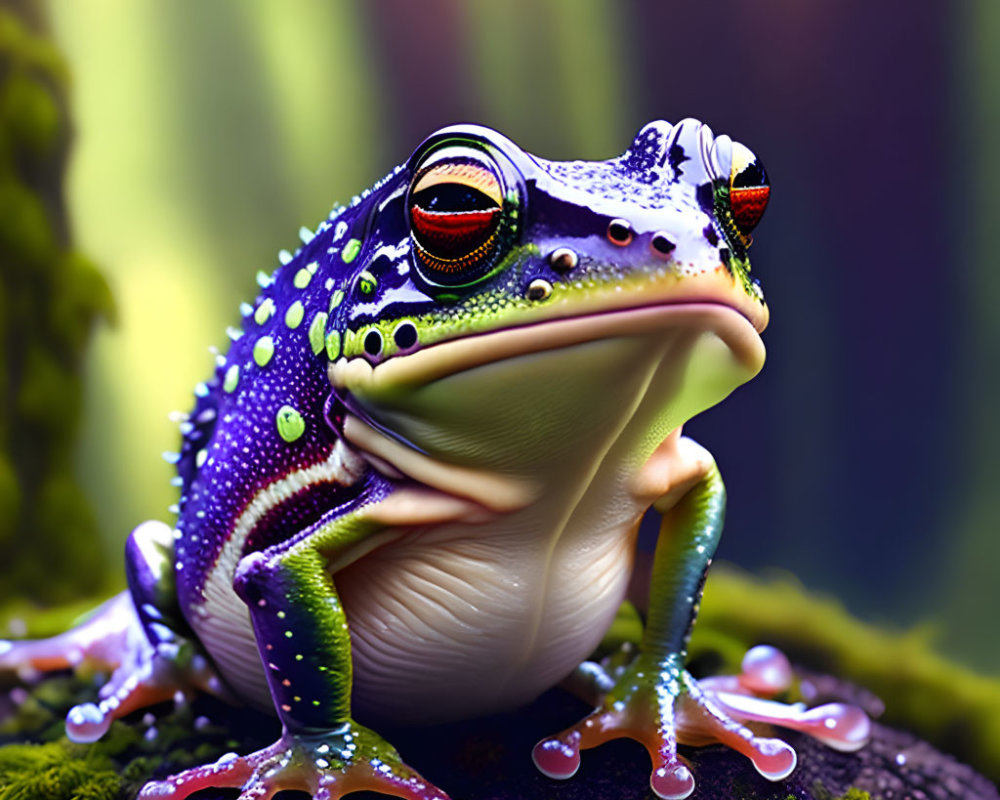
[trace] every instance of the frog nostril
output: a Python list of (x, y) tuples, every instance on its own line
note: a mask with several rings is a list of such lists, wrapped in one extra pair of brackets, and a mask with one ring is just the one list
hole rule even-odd
[(382, 349), (382, 334), (376, 329), (371, 329), (365, 336), (363, 342), (363, 346), (366, 353), (372, 356), (376, 356), (380, 354)]
[(626, 246), (632, 242), (633, 238), (633, 232), (632, 227), (628, 221), (621, 219), (612, 219), (608, 226), (607, 233), (608, 239), (614, 244), (620, 246)]
[(398, 326), (393, 333), (393, 337), (397, 347), (401, 350), (407, 350), (412, 347), (417, 343), (418, 337), (417, 329), (412, 322), (405, 321)]
[(676, 246), (665, 234), (658, 232), (653, 235), (650, 242), (650, 246), (654, 253), (661, 256), (669, 256), (674, 250)]
[(556, 272), (560, 274), (565, 274), (576, 268), (579, 262), (578, 254), (570, 248), (561, 247), (554, 250), (550, 253), (548, 258), (551, 268)]

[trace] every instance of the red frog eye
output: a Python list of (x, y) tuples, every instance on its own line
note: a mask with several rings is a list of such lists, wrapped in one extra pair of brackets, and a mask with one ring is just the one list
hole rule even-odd
[(729, 183), (729, 202), (734, 223), (741, 233), (746, 237), (756, 227), (763, 215), (769, 198), (770, 188), (768, 179), (762, 163), (753, 152), (735, 141), (732, 146), (732, 164)]
[(461, 285), (477, 278), (482, 265), (488, 263), (494, 250), (503, 215), (503, 185), (496, 171), (485, 161), (483, 156), (466, 147), (453, 147), (447, 149), (418, 172), (411, 187), (409, 197), (409, 213), (412, 236), (417, 246), (416, 253), (425, 278), (442, 285)]

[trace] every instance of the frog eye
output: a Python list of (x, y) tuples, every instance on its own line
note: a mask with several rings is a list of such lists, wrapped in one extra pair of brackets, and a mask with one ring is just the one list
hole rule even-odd
[(433, 153), (418, 169), (409, 192), (408, 211), (418, 270), (423, 278), (432, 285), (453, 287), (467, 285), (485, 276), (495, 264), (504, 230), (504, 185), (499, 171), (486, 154), (471, 147), (451, 144)]
[(732, 142), (732, 164), (729, 181), (729, 203), (734, 223), (741, 234), (746, 238), (760, 221), (766, 209), (770, 191), (770, 187), (763, 165), (753, 152), (739, 142)]

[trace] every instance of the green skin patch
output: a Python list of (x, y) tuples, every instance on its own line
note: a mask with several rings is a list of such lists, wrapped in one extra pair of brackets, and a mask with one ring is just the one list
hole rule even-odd
[(302, 302), (297, 300), (291, 304), (286, 312), (285, 319), (285, 323), (288, 328), (293, 329), (297, 328), (302, 322), (304, 315), (304, 308)]
[(324, 340), (326, 327), (328, 320), (328, 314), (324, 312), (318, 312), (309, 327), (308, 336), (311, 348), (314, 355), (318, 355), (322, 352), (325, 343)]
[(301, 414), (293, 407), (289, 405), (284, 405), (278, 411), (276, 417), (276, 425), (279, 435), (287, 442), (291, 443), (301, 437), (305, 430), (306, 424)]
[(272, 337), (268, 336), (263, 336), (254, 344), (253, 355), (254, 359), (258, 366), (263, 367), (267, 365), (273, 356), (274, 352), (274, 342)]
[(351, 263), (358, 255), (361, 249), (361, 240), (352, 237), (344, 246), (342, 252), (342, 259), (345, 264)]
[(237, 387), (239, 380), (239, 366), (234, 364), (228, 368), (225, 374), (223, 386), (223, 390), (227, 393), (232, 393)]
[(300, 269), (293, 278), (293, 283), (294, 287), (301, 290), (307, 287), (318, 268), (318, 262), (313, 262)]
[(268, 297), (256, 308), (254, 315), (254, 320), (259, 325), (264, 325), (273, 315), (276, 309), (273, 300)]
[(338, 358), (341, 352), (341, 337), (338, 331), (334, 330), (329, 333), (326, 337), (325, 343), (328, 359), (332, 361)]

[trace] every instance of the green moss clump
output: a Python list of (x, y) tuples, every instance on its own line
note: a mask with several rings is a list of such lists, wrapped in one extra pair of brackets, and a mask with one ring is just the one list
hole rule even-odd
[(122, 782), (109, 759), (98, 754), (81, 758), (72, 745), (65, 742), (11, 745), (0, 748), (0, 800), (32, 800), (37, 797), (52, 800), (117, 800)]
[[(68, 70), (63, 59), (32, 13), (33, 26), (7, 8), (0, 11), (0, 564), (0, 601), (19, 595), (44, 603), (63, 602), (97, 590), (105, 583), (104, 565), (93, 508), (80, 489), (73, 473), (73, 449), (81, 414), (83, 357), (95, 322), (114, 313), (109, 288), (93, 264), (71, 247), (62, 183), (71, 139), (67, 107)], [(32, 4), (17, 7), (27, 17)]]

